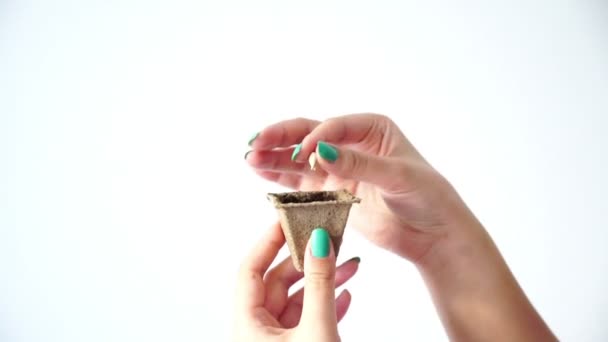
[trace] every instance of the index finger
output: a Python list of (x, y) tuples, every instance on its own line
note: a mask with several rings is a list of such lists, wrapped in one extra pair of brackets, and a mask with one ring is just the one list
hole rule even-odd
[(239, 277), (237, 299), (239, 306), (250, 308), (264, 305), (264, 293), (263, 277), (285, 242), (285, 239), (279, 223), (277, 221), (258, 243), (246, 258), (242, 264), (239, 273)]
[[(375, 136), (382, 135), (388, 122), (386, 117), (378, 114), (350, 114), (332, 118), (320, 124), (305, 137), (301, 143), (300, 151), (296, 155), (295, 160), (302, 162), (306, 161), (311, 153), (315, 150), (318, 141), (323, 141), (338, 144), (355, 144), (367, 140), (374, 140)], [(382, 139), (377, 140), (382, 142)]]
[(297, 118), (276, 123), (265, 128), (257, 134), (250, 144), (253, 149), (260, 150), (269, 150), (281, 147), (288, 147), (300, 143), (304, 137), (320, 124), (320, 121), (303, 118)]

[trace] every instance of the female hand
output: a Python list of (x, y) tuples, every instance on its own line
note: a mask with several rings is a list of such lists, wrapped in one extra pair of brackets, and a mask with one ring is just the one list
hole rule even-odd
[[(265, 128), (249, 143), (252, 149), (244, 158), (263, 178), (297, 190), (335, 190), (345, 187), (363, 200), (352, 209), (351, 223), (371, 241), (414, 262), (427, 284), (450, 339), (468, 341), (554, 341), (555, 337), (523, 293), (492, 240), (452, 187), (417, 151), (390, 119), (382, 115), (366, 114), (340, 116), (323, 122), (305, 119), (288, 120)], [(315, 151), (320, 168), (311, 171), (306, 160)]]
[[(353, 207), (351, 214), (351, 221), (354, 227), (376, 244), (411, 260), (416, 261), (423, 257), (433, 243), (445, 232), (445, 228), (466, 210), (449, 183), (421, 156), (393, 122), (385, 116), (372, 114), (355, 114), (333, 118), (323, 122), (301, 118), (277, 123), (261, 130), (250, 143), (252, 150), (246, 154), (246, 159), (259, 175), (266, 179), (296, 190), (335, 190), (344, 187), (362, 199), (361, 204)], [(312, 152), (316, 152), (319, 166), (316, 171), (311, 170), (307, 161)]]
[[(341, 285), (351, 278), (358, 270), (358, 258), (350, 259), (336, 269), (334, 251), (328, 234), (324, 229), (318, 228), (312, 233), (305, 256), (304, 273), (299, 272), (293, 267), (292, 260), (288, 257), (267, 273), (269, 267), (286, 241), (279, 224), (277, 222), (257, 245), (241, 266), (238, 279), (234, 336), (234, 340), (239, 342), (252, 341), (306, 341), (335, 342), (340, 340), (337, 325), (347, 312), (351, 299), (350, 293), (345, 289), (334, 299), (336, 287)], [(289, 288), (304, 276), (304, 287), (288, 297)]]

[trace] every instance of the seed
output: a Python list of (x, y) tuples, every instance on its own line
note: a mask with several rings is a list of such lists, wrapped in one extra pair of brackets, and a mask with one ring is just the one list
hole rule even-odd
[(315, 169), (316, 171), (316, 155), (314, 152), (310, 154), (308, 161), (309, 161), (310, 169), (314, 171)]

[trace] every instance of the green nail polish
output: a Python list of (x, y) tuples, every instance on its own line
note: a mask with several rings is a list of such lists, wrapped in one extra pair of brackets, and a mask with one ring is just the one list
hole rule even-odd
[(322, 141), (318, 141), (318, 154), (324, 159), (328, 161), (333, 163), (337, 160), (339, 155), (337, 149), (330, 145)]
[(298, 144), (295, 148), (292, 154), (291, 159), (292, 161), (295, 160), (295, 159), (301, 150), (302, 146), (301, 144)]
[(253, 152), (250, 150), (251, 151), (247, 151), (244, 156), (245, 161), (246, 160), (249, 153)]
[(259, 132), (255, 134), (250, 138), (249, 142), (248, 140), (248, 145), (251, 146), (251, 144), (255, 141), (253, 140), (257, 139), (260, 133)]
[(324, 258), (328, 256), (330, 251), (330, 238), (328, 233), (325, 229), (321, 228), (316, 228), (312, 231), (311, 238), (311, 248), (313, 256), (319, 258)]
[(347, 262), (355, 261), (356, 263), (360, 263), (361, 260), (360, 257), (356, 256), (358, 257), (354, 257), (346, 261)]

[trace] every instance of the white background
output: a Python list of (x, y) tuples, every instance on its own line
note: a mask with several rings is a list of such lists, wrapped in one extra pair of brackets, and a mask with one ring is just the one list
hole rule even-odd
[[(423, 154), (451, 180), (491, 233), (529, 297), (559, 337), (565, 341), (598, 341), (608, 339), (608, 218), (608, 135), (608, 5), (599, 1), (560, 1), (487, 3), (375, 1), (364, 2), (104, 1), (2, 1), (0, 12), (0, 341), (225, 341), (229, 336), (235, 272), (242, 258), (276, 217), (264, 194), (283, 189), (259, 179), (243, 162), (249, 137), (269, 123), (299, 116), (321, 119), (347, 113), (371, 111), (392, 116)], [(365, 242), (357, 232), (349, 228), (339, 260), (361, 256), (361, 270), (347, 286), (353, 294), (352, 308), (339, 327), (344, 341), (445, 341), (445, 335), (423, 284), (412, 265)]]

